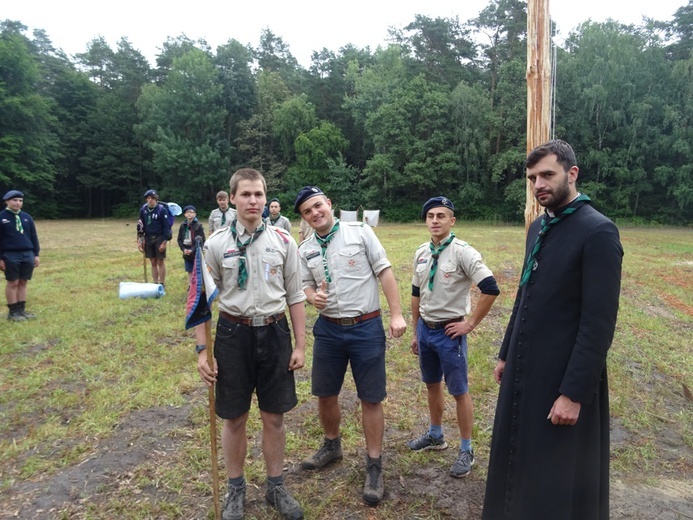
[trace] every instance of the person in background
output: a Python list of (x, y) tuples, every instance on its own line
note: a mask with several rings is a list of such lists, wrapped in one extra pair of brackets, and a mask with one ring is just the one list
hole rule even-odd
[[(264, 177), (256, 170), (245, 168), (237, 171), (230, 179), (231, 202), (236, 206), (237, 217), (230, 225), (210, 236), (205, 245), (205, 259), (211, 276), (219, 291), (219, 313), (214, 349), (215, 367), (207, 364), (205, 332), (196, 330), (198, 361), (197, 367), (202, 380), (209, 385), (216, 383), (216, 414), (223, 419), (222, 445), (228, 478), (228, 491), (223, 509), (223, 520), (239, 520), (243, 517), (246, 488), (244, 469), (248, 440), (246, 428), (253, 393), (256, 392), (262, 427), (262, 448), (267, 474), (265, 498), (285, 519), (298, 520), (303, 518), (302, 508), (285, 487), (283, 473), (286, 435), (283, 415), (298, 404), (293, 371), (303, 367), (305, 359), (305, 295), (302, 290), (299, 258), (296, 242), (285, 230), (265, 225), (262, 218), (262, 208), (266, 200), (266, 185)], [(292, 350), (291, 333), (285, 312), (288, 308), (296, 344)]]
[[(447, 449), (442, 423), (445, 402), (443, 375), (449, 393), (455, 397), (456, 415), (461, 441), (457, 458), (449, 472), (452, 477), (465, 477), (471, 472), (474, 456), (471, 437), (473, 430), (473, 406), (468, 383), (467, 336), (486, 316), (500, 291), (493, 274), (483, 262), (481, 254), (467, 243), (457, 238), (451, 229), (456, 222), (453, 203), (447, 197), (433, 197), (423, 205), (422, 217), (432, 238), (420, 246), (415, 253), (411, 303), (412, 319), (416, 330), (411, 345), (412, 352), (418, 356), (422, 380), (426, 384), (430, 419), (429, 430), (420, 437), (406, 443), (412, 451)], [(470, 289), (474, 282), (481, 292), (473, 313), (471, 312)]]
[(314, 231), (312, 227), (304, 220), (306, 219), (301, 218), (299, 226), (299, 243), (303, 241), (313, 235)]
[(276, 198), (272, 198), (269, 203), (269, 216), (266, 221), (270, 225), (284, 229), (290, 233), (291, 231), (291, 224), (288, 218), (281, 215), (281, 206), (279, 200)]
[(138, 248), (140, 252), (144, 252), (146, 258), (150, 259), (153, 282), (165, 285), (166, 271), (165, 265), (167, 241), (171, 240), (172, 236), (171, 226), (169, 222), (169, 208), (164, 204), (159, 203), (159, 196), (155, 190), (150, 189), (145, 192), (144, 196), (146, 203), (140, 208), (138, 227)]
[(235, 210), (229, 206), (229, 196), (227, 192), (222, 190), (217, 193), (216, 198), (218, 207), (211, 212), (208, 221), (208, 227), (210, 236), (218, 230), (229, 226), (236, 217), (236, 210)]
[(312, 377), (312, 394), (318, 397), (318, 413), (324, 432), (324, 440), (318, 451), (301, 463), (305, 470), (319, 469), (342, 457), (340, 429), (341, 413), (339, 397), (347, 367), (350, 364), (362, 410), (362, 421), (366, 445), (366, 478), (363, 490), (363, 500), (370, 506), (379, 505), (384, 493), (381, 452), (384, 428), (384, 414), (382, 402), (386, 396), (386, 380), (385, 361), (386, 339), (381, 316), (378, 280), (388, 303), (390, 312), (389, 337), (400, 337), (407, 327), (402, 314), (396, 280), (384, 249), (371, 228), (359, 222), (342, 223), (332, 215), (331, 202), (319, 188), (308, 185), (297, 194), (294, 210), (315, 229), (315, 234), (301, 243), (299, 247), (303, 286), (307, 299), (320, 313), (313, 329), (314, 339)]
[(500, 386), (493, 428), (487, 482), (482, 516), (484, 520), (513, 519), (596, 520), (609, 518), (609, 407), (606, 357), (614, 335), (618, 310), (623, 250), (616, 225), (592, 207), (589, 197), (578, 193), (576, 186), (579, 171), (574, 151), (568, 143), (555, 139), (532, 150), (526, 159), (526, 175), (537, 201), (545, 208), (545, 214), (532, 223), (527, 234), (525, 260), (513, 309), (499, 353), (493, 377)]
[(196, 217), (196, 208), (191, 205), (183, 207), (183, 213), (185, 220), (180, 224), (178, 234), (177, 242), (183, 254), (185, 269), (188, 275), (188, 285), (190, 285), (194, 266), (196, 239), (199, 236), (202, 240), (201, 247), (204, 243), (205, 239), (205, 235), (203, 226)]
[(22, 192), (17, 190), (10, 190), (3, 197), (6, 207), (0, 214), (0, 268), (5, 274), (6, 283), (5, 294), (9, 311), (7, 319), (14, 322), (26, 321), (36, 316), (26, 311), (27, 289), (28, 283), (32, 278), (34, 268), (39, 267), (40, 263), (39, 253), (40, 247), (35, 225), (31, 216), (22, 210), (24, 196)]

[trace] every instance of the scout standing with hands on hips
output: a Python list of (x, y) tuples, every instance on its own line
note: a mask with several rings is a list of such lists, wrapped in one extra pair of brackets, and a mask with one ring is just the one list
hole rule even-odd
[[(447, 197), (433, 197), (423, 205), (422, 216), (431, 235), (430, 241), (421, 245), (415, 253), (411, 303), (412, 317), (416, 329), (411, 346), (413, 354), (418, 355), (422, 379), (427, 388), (430, 422), (429, 430), (420, 437), (406, 443), (412, 451), (441, 450), (448, 447), (443, 434), (442, 420), (445, 403), (443, 376), (449, 393), (453, 395), (456, 403), (456, 414), (461, 440), (457, 458), (450, 470), (450, 475), (459, 478), (469, 475), (474, 463), (474, 455), (471, 438), (473, 429), (473, 406), (468, 386), (467, 335), (479, 325), (489, 311), (500, 291), (492, 272), (485, 265), (479, 252), (465, 242), (457, 239), (451, 229), (455, 222), (453, 203)], [(475, 310), (471, 314), (470, 290), (474, 282), (481, 292)]]

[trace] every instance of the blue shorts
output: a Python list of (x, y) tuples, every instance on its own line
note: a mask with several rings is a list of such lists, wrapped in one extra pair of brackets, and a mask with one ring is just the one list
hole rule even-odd
[[(189, 273), (193, 272), (194, 266), (194, 260), (195, 256), (193, 255), (189, 255), (191, 256), (185, 256), (183, 257), (184, 261), (184, 267), (186, 272)], [(192, 256), (192, 258), (189, 257)]]
[(444, 375), (449, 394), (456, 396), (469, 392), (467, 373), (468, 369), (467, 360), (467, 339), (466, 335), (453, 339), (446, 335), (444, 329), (430, 329), (419, 318), (416, 331), (418, 342), (420, 368), (423, 383), (440, 383)]
[(368, 403), (380, 403), (386, 398), (386, 380), (385, 357), (386, 344), (382, 318), (378, 317), (348, 326), (332, 323), (322, 318), (317, 319), (313, 329), (314, 338), (312, 376), (312, 394), (319, 397), (329, 397), (338, 395), (342, 387), (347, 367), (350, 364), (359, 399)]
[(5, 280), (12, 282), (19, 280), (28, 281), (32, 279), (35, 262), (35, 256), (33, 251), (9, 251), (4, 253), (3, 258), (5, 265)]
[(214, 352), (218, 368), (216, 387), (216, 414), (223, 419), (234, 419), (249, 411), (253, 392), (257, 393), (259, 410), (275, 414), (282, 414), (294, 408), (298, 402), (295, 387), (294, 373), (288, 369), (292, 353), (291, 332), (286, 318), (266, 326), (256, 327), (231, 322), (220, 317), (217, 325)]

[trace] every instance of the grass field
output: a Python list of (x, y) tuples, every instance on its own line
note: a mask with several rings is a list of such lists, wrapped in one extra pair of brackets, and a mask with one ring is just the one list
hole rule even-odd
[[(144, 281), (142, 257), (135, 248), (135, 223), (104, 221), (39, 221), (37, 225), (42, 247), (41, 264), (29, 286), (28, 308), (38, 319), (22, 323), (0, 322), (0, 518), (122, 519), (213, 518), (206, 392), (196, 372), (193, 333), (184, 329), (186, 280), (182, 258), (174, 242), (169, 248), (165, 298), (119, 300), (118, 285), (120, 281)], [(428, 238), (423, 224), (379, 226), (376, 230), (393, 265), (409, 327), (403, 338), (388, 341), (388, 389), (385, 442), (386, 500), (375, 510), (361, 503), (364, 451), (358, 403), (349, 377), (342, 395), (344, 461), (323, 471), (307, 474), (296, 468), (299, 461), (319, 446), (321, 433), (309, 382), (312, 335), (308, 334), (307, 366), (297, 374), (299, 406), (287, 415), (287, 484), (304, 506), (307, 518), (401, 519), (416, 518), (479, 518), (496, 394), (492, 371), (514, 298), (524, 246), (524, 229), (512, 226), (458, 223), (453, 231), (480, 251), (503, 291), (488, 317), (469, 339), (471, 392), (476, 406), (474, 440), (478, 463), (469, 479), (453, 480), (446, 475), (457, 448), (431, 454), (409, 453), (403, 442), (428, 427), (425, 389), (419, 378), (416, 358), (410, 354), (411, 326), (409, 312), (412, 252)], [(620, 315), (609, 361), (612, 413), (612, 481), (626, 489), (649, 490), (671, 482), (685, 501), (693, 495), (693, 398), (688, 389), (693, 388), (693, 232), (689, 229), (621, 228), (625, 252)], [(249, 453), (246, 476), (251, 486), (246, 509), (249, 518), (277, 518), (263, 503), (264, 466), (260, 451), (259, 416), (254, 408), (249, 424)], [(446, 432), (456, 439), (453, 400), (449, 399), (445, 417)], [(623, 496), (616, 494), (611, 503), (627, 508)], [(307, 324), (311, 327), (317, 313), (309, 308)], [(673, 518), (690, 518), (688, 510)], [(645, 494), (642, 504), (656, 501)], [(674, 499), (670, 508), (682, 507)]]

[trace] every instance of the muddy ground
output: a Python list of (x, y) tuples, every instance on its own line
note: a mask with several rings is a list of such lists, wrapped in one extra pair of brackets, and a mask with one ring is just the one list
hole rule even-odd
[[(176, 493), (162, 486), (138, 485), (139, 475), (152, 473), (173, 462), (185, 439), (181, 432), (192, 426), (191, 415), (194, 405), (206, 399), (206, 392), (202, 389), (192, 394), (186, 406), (154, 408), (138, 411), (125, 418), (109, 438), (98, 443), (79, 463), (37, 481), (20, 481), (0, 494), (0, 519), (48, 519), (109, 518), (99, 513), (99, 504), (112, 501), (114, 496), (155, 504), (161, 501), (177, 503), (176, 511), (154, 513), (150, 518), (204, 519), (210, 516), (211, 496), (187, 491)], [(287, 481), (302, 499), (308, 495), (320, 518), (362, 519), (387, 518), (435, 518), (476, 519), (480, 517), (484, 491), (483, 475), (487, 461), (478, 456), (478, 469), (467, 479), (453, 479), (448, 476), (446, 467), (437, 462), (420, 465), (404, 476), (386, 472), (386, 503), (376, 510), (361, 504), (341, 510), (338, 502), (332, 510), (319, 508), (321, 492), (332, 492), (338, 488), (348, 495), (346, 502), (358, 504), (363, 454), (360, 448), (346, 450), (344, 460), (314, 474), (299, 469), (298, 460), (287, 461)], [(612, 519), (643, 519), (674, 520), (693, 519), (693, 483), (691, 475), (693, 456), (678, 434), (668, 434), (665, 427), (660, 434), (663, 456), (674, 462), (672, 474), (659, 474), (655, 468), (646, 474), (622, 475), (612, 471), (611, 514)], [(248, 518), (279, 518), (265, 506), (261, 486), (250, 482), (246, 512)], [(409, 433), (387, 429), (384, 459), (395, 455), (396, 448)], [(618, 450), (619, 445), (634, 441), (616, 424), (612, 424), (612, 450)], [(260, 452), (256, 439), (251, 441), (250, 452)], [(345, 411), (356, 405), (356, 399), (349, 399)], [(314, 407), (311, 402), (300, 406)]]

